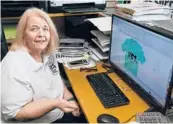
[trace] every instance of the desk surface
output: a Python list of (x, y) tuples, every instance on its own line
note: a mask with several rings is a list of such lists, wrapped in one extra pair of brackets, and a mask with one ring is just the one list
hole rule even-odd
[[(78, 70), (69, 70), (66, 68), (65, 67), (65, 71), (73, 89), (75, 94), (82, 109), (89, 123), (96, 123), (97, 121), (97, 117), (101, 114), (105, 113), (110, 114), (116, 117), (120, 120), (120, 123), (122, 123), (126, 121), (138, 112), (142, 112), (148, 109), (149, 107), (149, 105), (145, 102), (121, 79), (118, 75), (114, 73), (110, 73), (109, 75), (112, 79), (122, 91), (129, 99), (131, 104), (107, 109), (103, 107), (103, 106), (96, 95), (94, 91), (85, 77), (86, 77), (87, 74), (96, 73), (94, 72), (81, 72)], [(101, 63), (99, 63), (97, 64), (98, 72), (105, 72), (106, 70), (101, 67)], [(135, 121), (135, 117), (134, 116), (131, 120), (131, 121)]]

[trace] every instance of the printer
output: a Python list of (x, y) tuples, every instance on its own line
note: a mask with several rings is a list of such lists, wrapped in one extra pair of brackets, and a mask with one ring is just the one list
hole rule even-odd
[(75, 13), (86, 12), (90, 12), (103, 11), (105, 9), (106, 5), (106, 4), (105, 0), (49, 0), (48, 4), (49, 8), (48, 6), (48, 12), (51, 13), (57, 13), (62, 12)]
[(32, 0), (28, 1), (28, 0), (27, 1), (23, 0), (12, 0), (8, 1), (8, 0), (6, 1), (1, 1), (1, 13), (2, 11), (1, 16), (4, 17), (8, 17), (21, 16), (26, 9), (32, 7), (36, 7), (41, 9), (47, 12), (48, 2), (46, 1), (40, 1)]

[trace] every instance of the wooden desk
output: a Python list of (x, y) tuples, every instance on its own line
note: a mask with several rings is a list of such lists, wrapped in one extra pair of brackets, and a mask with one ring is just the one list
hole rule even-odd
[[(117, 74), (113, 73), (108, 74), (119, 87), (125, 95), (129, 98), (131, 104), (107, 109), (103, 107), (103, 106), (96, 95), (94, 91), (85, 77), (88, 74), (95, 73), (97, 72), (81, 72), (78, 70), (69, 70), (66, 68), (65, 67), (65, 71), (73, 89), (75, 94), (82, 109), (89, 123), (97, 123), (97, 117), (101, 114), (105, 113), (110, 114), (116, 117), (120, 120), (120, 123), (122, 123), (126, 121), (138, 112), (142, 112), (148, 109), (149, 107), (149, 105), (144, 102), (126, 83), (122, 81), (120, 77)], [(99, 63), (98, 65), (97, 63), (98, 72), (105, 72), (105, 70), (101, 67), (101, 63)], [(135, 121), (135, 117), (134, 116), (131, 120), (131, 121)]]

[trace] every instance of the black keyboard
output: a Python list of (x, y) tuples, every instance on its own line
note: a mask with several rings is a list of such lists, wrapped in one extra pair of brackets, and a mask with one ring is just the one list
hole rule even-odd
[(86, 77), (88, 80), (90, 84), (94, 90), (96, 94), (100, 100), (101, 102), (104, 106), (106, 108), (114, 107), (127, 104), (130, 102), (129, 100), (123, 93), (119, 88), (105, 72), (101, 72), (103, 73), (91, 74), (86, 76)]

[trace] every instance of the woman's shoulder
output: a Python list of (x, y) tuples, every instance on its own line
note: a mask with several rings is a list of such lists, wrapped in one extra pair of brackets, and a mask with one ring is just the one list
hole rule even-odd
[(24, 61), (27, 61), (25, 60), (27, 55), (26, 54), (25, 52), (20, 50), (15, 50), (17, 51), (9, 51), (6, 55), (2, 61), (1, 66), (14, 66), (15, 67), (24, 65)]

